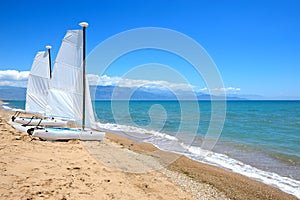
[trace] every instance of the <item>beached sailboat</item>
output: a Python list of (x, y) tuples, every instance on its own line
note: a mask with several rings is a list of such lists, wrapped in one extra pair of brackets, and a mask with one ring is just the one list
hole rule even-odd
[(46, 111), (47, 116), (57, 117), (73, 121), (77, 124), (81, 124), (82, 128), (33, 128), (28, 131), (34, 136), (49, 140), (66, 140), (70, 139), (91, 140), (103, 140), (105, 133), (103, 132), (96, 131), (96, 125), (89, 89), (89, 85), (85, 75), (85, 30), (88, 25), (85, 21), (79, 24), (84, 28), (81, 30), (71, 30), (67, 31), (60, 48), (54, 65), (54, 69), (50, 84), (48, 96), (48, 105)]
[[(42, 51), (37, 53), (34, 59), (31, 70), (29, 75), (26, 95), (26, 99), (25, 110), (26, 112), (44, 115), (46, 114), (47, 100), (48, 97), (49, 83), (51, 76), (50, 52), (51, 46), (45, 46), (49, 51)], [(31, 117), (25, 117), (17, 116), (21, 113), (17, 113), (16, 115), (12, 116), (9, 122), (13, 126), (18, 129), (23, 131), (31, 127), (28, 126), (38, 126), (36, 125), (45, 126), (65, 126), (68, 122), (63, 120), (52, 118), (38, 118), (34, 116), (30, 118)]]

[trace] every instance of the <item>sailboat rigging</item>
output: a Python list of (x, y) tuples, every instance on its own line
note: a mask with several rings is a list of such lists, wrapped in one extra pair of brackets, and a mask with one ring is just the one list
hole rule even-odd
[[(48, 103), (47, 101), (49, 88), (49, 83), (51, 76), (51, 63), (50, 52), (51, 46), (47, 45), (46, 47), (48, 51), (42, 51), (37, 53), (34, 59), (31, 70), (29, 75), (27, 89), (26, 94), (26, 98), (25, 111), (28, 112), (43, 115), (45, 115), (46, 111), (46, 107)], [(43, 119), (35, 117), (23, 117), (17, 116), (21, 113), (17, 113), (19, 114), (12, 116), (9, 123), (16, 128), (19, 124), (23, 125), (22, 130), (27, 126), (35, 126), (39, 125), (44, 126), (65, 126), (67, 123), (67, 121), (51, 118), (43, 118)]]
[(89, 85), (86, 79), (85, 68), (85, 34), (88, 23), (83, 22), (79, 24), (82, 28), (82, 30), (70, 30), (66, 33), (56, 59), (52, 77), (50, 81), (50, 87), (48, 97), (48, 103), (46, 113), (49, 116), (58, 117), (74, 121), (78, 124), (81, 124), (81, 128), (33, 128), (27, 131), (34, 136), (49, 140), (65, 140), (69, 139), (92, 140), (101, 140), (105, 137), (105, 133), (94, 130), (96, 128), (96, 124), (89, 90)]

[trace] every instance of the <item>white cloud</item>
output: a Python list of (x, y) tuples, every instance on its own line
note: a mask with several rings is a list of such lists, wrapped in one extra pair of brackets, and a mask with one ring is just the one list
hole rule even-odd
[(212, 94), (225, 94), (223, 93), (230, 94), (238, 94), (236, 93), (240, 92), (241, 89), (238, 87), (234, 88), (236, 87), (226, 87), (222, 88), (216, 88), (209, 90), (211, 91), (207, 90), (207, 92), (210, 92)]
[(198, 89), (198, 91), (203, 92), (207, 92), (209, 90), (207, 89), (209, 88), (206, 87)]
[[(143, 88), (166, 90), (166, 89), (176, 91), (180, 90), (185, 91), (190, 91), (194, 90), (195, 92), (210, 93), (226, 92), (228, 94), (235, 94), (241, 90), (240, 88), (236, 87), (217, 88), (210, 90), (206, 87), (202, 88), (185, 83), (171, 83), (166, 81), (160, 80), (138, 80), (119, 77), (110, 77), (106, 75), (100, 76), (93, 74), (86, 74), (90, 85), (110, 86), (114, 86), (134, 88), (145, 87)], [(0, 70), (0, 86), (7, 86), (26, 87), (28, 78), (30, 71), (4, 70)]]
[(158, 80), (140, 80), (130, 79), (118, 77), (110, 77), (106, 75), (100, 76), (93, 74), (89, 74), (87, 75), (90, 85), (110, 86), (127, 87), (131, 88), (135, 88), (142, 87), (151, 89), (152, 88), (166, 89), (167, 88), (173, 90), (192, 90), (193, 86), (189, 84), (183, 83), (171, 83), (166, 81)]
[(94, 85), (109, 86), (114, 86), (118, 85), (118, 84), (122, 79), (123, 78), (117, 77), (110, 77), (106, 75), (101, 76), (101, 77), (97, 75), (93, 74), (87, 74), (88, 82), (89, 80), (90, 85)]
[(28, 78), (30, 72), (29, 71), (25, 71), (9, 70), (0, 70), (0, 86), (10, 86), (21, 87), (25, 87), (27, 86), (27, 82)]
[(0, 70), (0, 81), (4, 80), (13, 81), (17, 81), (29, 79), (28, 78), (30, 72), (28, 71), (24, 71), (8, 70)]
[(89, 82), (92, 85), (109, 86), (115, 86), (124, 87), (135, 88), (142, 87), (152, 89), (170, 89), (174, 91), (178, 90), (189, 91), (193, 90), (196, 92), (208, 93), (215, 94), (221, 94), (225, 92), (225, 93), (230, 94), (237, 94), (241, 89), (238, 87), (229, 87), (210, 89), (206, 87), (201, 88), (197, 86), (195, 86), (185, 83), (171, 83), (166, 81), (160, 80), (138, 80), (130, 79), (119, 77), (110, 77), (106, 75), (100, 76), (93, 74), (87, 74)]
[(0, 86), (7, 86), (22, 87), (27, 87), (28, 82), (26, 81), (28, 80), (23, 80), (25, 81), (0, 81)]
[(237, 88), (232, 87), (229, 87), (225, 88), (221, 88), (220, 90), (227, 92), (235, 93), (240, 91), (241, 89), (237, 87)]

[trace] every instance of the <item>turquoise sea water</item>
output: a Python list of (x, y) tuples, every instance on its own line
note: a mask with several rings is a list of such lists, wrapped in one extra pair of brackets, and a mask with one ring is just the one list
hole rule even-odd
[[(207, 159), (200, 158), (197, 147), (201, 147), (204, 138), (210, 124), (211, 114), (211, 101), (201, 101), (197, 102), (185, 101), (180, 102), (174, 101), (132, 101), (128, 102), (124, 101), (95, 101), (94, 106), (99, 121), (104, 125), (105, 129), (114, 131), (118, 133), (122, 130), (138, 134), (141, 140), (150, 142), (163, 149), (180, 152), (196, 160), (207, 162), (219, 166), (244, 174), (254, 173), (250, 177), (256, 178), (255, 174), (267, 172), (278, 174), (283, 177), (287, 177), (293, 180), (300, 180), (300, 101), (228, 101), (226, 108), (226, 117), (222, 131), (217, 143), (212, 150), (216, 155)], [(24, 108), (24, 101), (10, 101), (8, 107)], [(186, 147), (186, 151), (182, 152), (174, 143), (174, 137), (179, 145)], [(248, 170), (248, 165), (264, 171), (260, 172)], [(300, 189), (299, 182), (291, 184), (293, 188)], [(133, 134), (125, 134), (125, 136), (131, 137)], [(267, 177), (274, 176), (268, 174), (263, 176)], [(283, 179), (279, 177), (277, 183)], [(287, 187), (283, 186), (278, 185), (278, 187)], [(151, 133), (150, 137), (147, 133)], [(185, 141), (193, 141), (188, 143)], [(241, 169), (239, 167), (243, 165)]]
[[(229, 101), (227, 104), (225, 124), (220, 139), (225, 143), (231, 143), (238, 148), (242, 148), (265, 151), (270, 155), (289, 162), (296, 164), (300, 164), (300, 101)], [(132, 122), (137, 126), (147, 127), (151, 123), (151, 116), (149, 116), (149, 109), (154, 105), (162, 105), (167, 113), (166, 120), (163, 127), (160, 131), (173, 135), (178, 131), (181, 120), (181, 112), (180, 108), (181, 104), (192, 104), (188, 101), (179, 103), (175, 101), (134, 101), (129, 103), (129, 110)], [(209, 101), (199, 101), (200, 116), (199, 127), (196, 134), (200, 137), (205, 136), (209, 123), (211, 106)], [(95, 103), (97, 115), (101, 122), (106, 123), (116, 123), (112, 109), (112, 103), (108, 101), (99, 101)], [(187, 120), (193, 120), (193, 116), (198, 114), (193, 113), (194, 109), (190, 108), (190, 115), (184, 115), (191, 118)], [(126, 107), (127, 102), (117, 102), (118, 106), (122, 107)], [(152, 118), (160, 118), (163, 112), (157, 112)], [(132, 125), (125, 120), (118, 120), (126, 125)], [(189, 126), (184, 129), (188, 135), (189, 132)], [(152, 126), (151, 129), (161, 128), (161, 123), (158, 127)], [(196, 106), (194, 104), (190, 106)], [(113, 112), (119, 112), (117, 110)], [(123, 109), (118, 110), (122, 111)]]
[(4, 101), (4, 105), (3, 105), (5, 109), (6, 107), (9, 108), (7, 107), (18, 109), (23, 109), (24, 111), (25, 107), (25, 101)]

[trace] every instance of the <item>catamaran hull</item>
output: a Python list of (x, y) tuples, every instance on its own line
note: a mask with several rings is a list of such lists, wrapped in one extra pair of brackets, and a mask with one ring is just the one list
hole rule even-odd
[(27, 132), (28, 130), (29, 129), (37, 127), (35, 126), (23, 126), (22, 124), (14, 122), (11, 120), (9, 120), (8, 123), (9, 124), (14, 128), (18, 130), (23, 132)]
[(58, 119), (54, 119), (48, 118), (42, 119), (42, 120), (37, 118), (33, 119), (24, 117), (16, 117), (14, 120), (14, 122), (21, 124), (24, 124), (34, 126), (38, 125), (43, 126), (65, 126), (67, 125), (67, 121), (62, 120)]
[(95, 131), (91, 130), (84, 130), (69, 128), (49, 128), (45, 129), (34, 129), (31, 136), (35, 136), (46, 140), (69, 140), (73, 139), (84, 140), (88, 141), (88, 140), (92, 141), (99, 140), (103, 140), (105, 136), (104, 132)]

